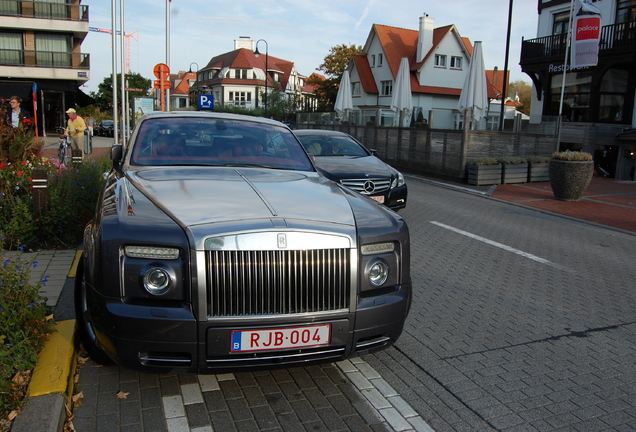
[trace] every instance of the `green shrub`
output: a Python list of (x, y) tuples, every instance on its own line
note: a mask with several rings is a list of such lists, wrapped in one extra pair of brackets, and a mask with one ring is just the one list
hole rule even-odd
[(31, 159), (19, 162), (12, 162), (7, 158), (4, 162), (0, 162), (0, 245), (3, 249), (16, 250), (21, 244), (37, 245), (37, 227), (33, 217), (32, 190), (32, 175), (34, 167), (44, 167), (47, 173), (52, 173), (56, 168), (51, 164), (35, 156), (31, 156)]
[(515, 156), (510, 156), (508, 157), (504, 157), (499, 160), (499, 162), (507, 164), (526, 164), (528, 159), (524, 158)]
[(93, 216), (103, 183), (103, 174), (110, 170), (111, 162), (107, 156), (94, 160), (88, 160), (61, 171), (57, 174), (49, 177), (49, 210), (38, 220), (38, 246), (49, 248), (75, 248), (82, 240), (84, 227)]
[(499, 164), (499, 161), (497, 159), (491, 158), (483, 158), (475, 161), (472, 163), (479, 165), (495, 165)]
[(2, 260), (0, 267), (0, 416), (5, 417), (7, 413), (16, 408), (24, 396), (25, 386), (11, 379), (18, 374), (31, 370), (35, 365), (38, 355), (48, 335), (53, 329), (53, 321), (46, 316), (49, 312), (44, 299), (40, 294), (42, 284), (46, 283), (47, 277), (33, 285), (29, 283), (31, 269), (36, 267), (37, 263), (23, 259), (21, 253), (9, 253), (1, 252), (0, 256)]
[(590, 153), (584, 152), (565, 150), (567, 151), (553, 153), (551, 157), (558, 160), (575, 161), (591, 161), (594, 159)]
[(550, 157), (548, 156), (531, 156), (527, 158), (528, 162), (535, 163), (548, 163), (550, 159)]
[[(37, 161), (19, 164), (20, 169), (15, 169), (13, 165), (0, 163), (0, 246), (7, 250), (15, 250), (22, 244), (33, 250), (44, 248), (74, 248), (81, 243), (84, 227), (93, 215), (103, 183), (103, 173), (110, 170), (112, 163), (106, 155), (97, 159), (85, 161), (64, 169), (54, 166), (46, 161)], [(43, 166), (47, 170), (49, 198), (49, 208), (38, 220), (33, 217), (32, 180), (32, 169), (36, 166)]]

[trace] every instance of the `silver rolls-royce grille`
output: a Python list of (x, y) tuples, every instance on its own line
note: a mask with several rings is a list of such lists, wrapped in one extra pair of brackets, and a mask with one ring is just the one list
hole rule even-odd
[(350, 249), (322, 249), (318, 250), (251, 251), (210, 251), (206, 252), (208, 280), (208, 316), (217, 317), (251, 316), (281, 314), (292, 314), (328, 311), (349, 308), (350, 288)]
[(362, 194), (371, 194), (376, 193), (383, 192), (389, 189), (391, 183), (391, 179), (344, 179), (346, 180), (341, 180), (341, 184)]

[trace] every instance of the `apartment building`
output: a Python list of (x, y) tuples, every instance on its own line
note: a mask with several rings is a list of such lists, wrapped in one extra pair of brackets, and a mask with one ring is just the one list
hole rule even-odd
[(81, 4), (81, 0), (1, 0), (0, 5), (0, 97), (7, 99), (13, 95), (20, 96), (23, 101), (22, 106), (30, 112), (36, 111), (39, 134), (55, 132), (57, 128), (66, 124), (65, 110), (72, 106), (89, 104), (92, 100), (79, 89), (90, 77), (90, 55), (81, 52), (81, 45), (89, 30), (89, 7)]
[[(530, 123), (540, 123), (545, 116), (562, 116), (561, 147), (588, 151), (594, 154), (597, 165), (612, 178), (633, 180), (636, 147), (633, 130), (636, 126), (636, 113), (634, 109), (636, 94), (636, 0), (587, 0), (587, 4), (591, 5), (601, 13), (601, 31), (597, 67), (571, 68), (565, 60), (570, 22), (571, 0), (538, 0), (538, 29), (536, 38), (523, 40), (520, 63), (523, 72), (529, 76), (534, 84)], [(576, 0), (573, 15), (579, 13), (580, 3)]]

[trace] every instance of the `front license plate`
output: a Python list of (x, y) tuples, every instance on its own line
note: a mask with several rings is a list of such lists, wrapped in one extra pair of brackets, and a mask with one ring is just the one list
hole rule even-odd
[(385, 198), (384, 196), (371, 196), (370, 198), (382, 204), (384, 204)]
[(311, 347), (315, 346), (328, 345), (331, 339), (330, 324), (287, 328), (232, 331), (231, 338), (231, 352), (240, 352), (296, 348)]

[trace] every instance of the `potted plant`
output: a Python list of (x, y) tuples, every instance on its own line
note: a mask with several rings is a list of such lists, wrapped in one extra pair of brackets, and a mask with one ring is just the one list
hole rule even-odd
[(550, 156), (532, 156), (528, 158), (528, 182), (545, 182), (549, 181), (549, 168)]
[(521, 157), (508, 157), (500, 159), (502, 166), (502, 184), (519, 183), (525, 183), (527, 180), (528, 165), (526, 159)]
[(592, 155), (586, 152), (571, 151), (566, 151), (553, 153), (549, 165), (549, 179), (555, 198), (562, 201), (579, 201), (590, 183), (593, 173), (594, 167)]
[(496, 159), (490, 158), (483, 158), (468, 164), (467, 168), (468, 174), (468, 183), (472, 185), (495, 185), (501, 183), (501, 164)]

